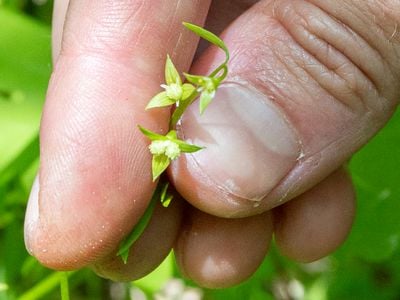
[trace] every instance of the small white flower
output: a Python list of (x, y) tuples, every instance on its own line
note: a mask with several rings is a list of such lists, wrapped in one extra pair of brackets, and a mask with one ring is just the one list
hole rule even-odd
[(162, 154), (166, 155), (169, 159), (173, 160), (177, 158), (180, 155), (181, 151), (179, 147), (179, 145), (172, 141), (168, 140), (155, 140), (157, 141), (153, 141), (149, 147), (150, 151), (153, 155), (162, 155)]
[(165, 89), (167, 97), (174, 100), (178, 101), (182, 99), (183, 93), (182, 85), (177, 83), (173, 83), (169, 85), (161, 85), (161, 87), (163, 87)]
[(172, 160), (176, 159), (179, 155), (180, 155), (181, 151), (178, 145), (178, 144), (175, 143), (171, 141), (164, 141), (168, 143), (168, 144), (165, 151), (165, 155), (171, 159)]
[(166, 147), (164, 143), (166, 141), (157, 140), (152, 142), (149, 147), (150, 151), (153, 155), (159, 155), (164, 154), (165, 150)]

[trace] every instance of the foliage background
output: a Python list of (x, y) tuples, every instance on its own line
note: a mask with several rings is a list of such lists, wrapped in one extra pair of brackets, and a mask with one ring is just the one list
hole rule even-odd
[[(134, 295), (136, 299), (143, 299), (143, 292), (150, 299), (160, 297), (167, 291), (163, 287), (168, 282), (169, 290), (181, 290), (184, 283), (187, 291), (203, 295), (204, 299), (374, 299), (400, 299), (400, 148), (400, 114), (399, 111), (385, 129), (368, 145), (354, 157), (350, 165), (358, 195), (358, 212), (354, 227), (348, 241), (335, 253), (329, 257), (312, 264), (296, 264), (280, 256), (273, 247), (258, 272), (249, 280), (236, 288), (214, 291), (190, 289), (191, 283), (180, 281), (172, 255), (154, 272), (142, 280), (128, 284), (117, 284), (99, 278), (88, 270), (81, 270), (70, 274), (70, 286), (72, 299), (128, 299)], [(51, 69), (50, 56), (50, 27), (52, 2), (44, 0), (0, 0), (0, 299), (59, 299), (59, 274), (44, 268), (26, 253), (23, 241), (23, 220), (25, 207), (31, 185), (38, 166), (38, 130), (40, 114)]]

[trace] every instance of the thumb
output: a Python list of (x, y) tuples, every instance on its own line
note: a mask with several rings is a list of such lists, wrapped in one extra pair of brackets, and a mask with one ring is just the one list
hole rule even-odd
[[(343, 164), (385, 124), (392, 114), (399, 98), (399, 80), (400, 66), (397, 58), (400, 52), (399, 38), (396, 31), (398, 22), (394, 14), (400, 7), (387, 7), (374, 1), (363, 4), (358, 1), (317, 1), (261, 1), (236, 20), (225, 32), (224, 36), (233, 57), (230, 63), (230, 82), (220, 87), (215, 99), (203, 116), (199, 117), (195, 106), (184, 117), (179, 132), (188, 141), (207, 147), (204, 151), (184, 156), (175, 163), (170, 171), (178, 191), (195, 206), (204, 211), (222, 217), (242, 217), (260, 213), (297, 196), (315, 185)], [(221, 59), (214, 49), (210, 49), (195, 63), (193, 73), (205, 73), (214, 62)]]
[(172, 55), (180, 69), (187, 69), (191, 62), (196, 46), (196, 41), (190, 33), (182, 29), (181, 21), (202, 23), (206, 17), (209, 1), (71, 1), (68, 9), (61, 49), (49, 87), (41, 125), (41, 160), (39, 177), (30, 197), (25, 224), (25, 239), (28, 250), (43, 263), (51, 267), (64, 269), (77, 268), (103, 257), (115, 248), (117, 243), (126, 235), (144, 212), (154, 188), (151, 178), (150, 155), (147, 148), (147, 140), (137, 131), (137, 123), (160, 132), (167, 129), (169, 115), (167, 110), (144, 111), (147, 102), (158, 90), (163, 76), (166, 53)]

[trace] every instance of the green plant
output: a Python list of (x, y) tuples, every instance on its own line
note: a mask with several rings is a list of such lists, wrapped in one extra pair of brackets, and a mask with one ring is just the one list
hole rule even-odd
[[(224, 42), (218, 37), (212, 33), (196, 25), (184, 22), (185, 27), (204, 39), (217, 46), (225, 52), (226, 56), (225, 61), (207, 76), (192, 75), (184, 73), (185, 78), (191, 83), (183, 83), (181, 77), (168, 54), (165, 66), (165, 83), (160, 86), (166, 90), (159, 93), (151, 99), (146, 109), (151, 109), (175, 105), (176, 107), (172, 115), (168, 133), (164, 136), (139, 126), (139, 128), (144, 135), (152, 141), (149, 147), (152, 157), (152, 169), (153, 181), (156, 181), (160, 176), (168, 167), (172, 160), (177, 159), (181, 153), (191, 153), (199, 151), (203, 149), (202, 147), (189, 144), (178, 138), (175, 129), (178, 122), (189, 105), (191, 104), (199, 97), (199, 105), (200, 113), (203, 113), (214, 97), (219, 86), (226, 77), (228, 73), (229, 52)], [(126, 263), (128, 258), (129, 250), (145, 229), (151, 217), (156, 202), (161, 201), (166, 207), (172, 199), (172, 195), (167, 195), (168, 183), (160, 181), (144, 214), (130, 234), (121, 242), (117, 255), (121, 256), (122, 260)]]

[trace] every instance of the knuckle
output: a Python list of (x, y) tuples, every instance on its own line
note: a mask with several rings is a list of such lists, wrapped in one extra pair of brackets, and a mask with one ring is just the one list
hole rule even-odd
[[(298, 63), (319, 86), (348, 107), (357, 112), (372, 112), (387, 111), (387, 107), (391, 107), (399, 97), (397, 76), (387, 58), (355, 25), (336, 15), (334, 11), (312, 3), (317, 1), (297, 0), (293, 1), (281, 1), (275, 5), (274, 16), (283, 26), (305, 55), (300, 55), (297, 59)], [(393, 13), (393, 6), (385, 9)], [(378, 2), (389, 2), (393, 4), (393, 1), (383, 0)]]

